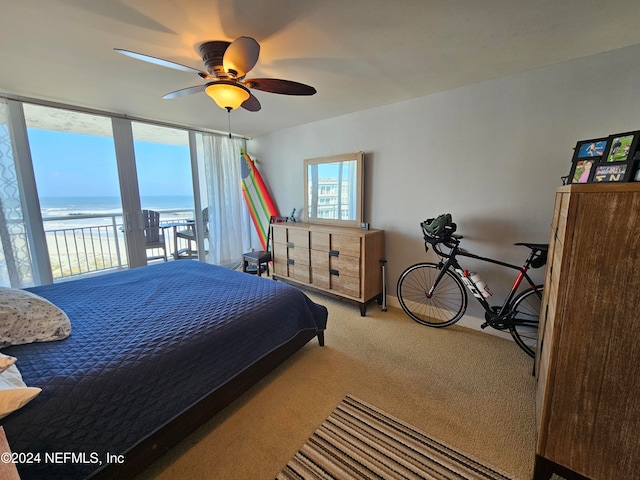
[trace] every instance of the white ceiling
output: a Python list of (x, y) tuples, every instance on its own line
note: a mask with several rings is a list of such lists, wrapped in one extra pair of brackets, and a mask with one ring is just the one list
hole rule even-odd
[(262, 104), (262, 111), (253, 113), (240, 109), (231, 113), (231, 131), (249, 138), (280, 129), (418, 97), (585, 56), (640, 43), (640, 1), (631, 0), (345, 0), (0, 0), (0, 93), (74, 105), (146, 119), (227, 132), (228, 115), (203, 93), (172, 100), (161, 99), (167, 92), (204, 83), (199, 76), (150, 64), (115, 53), (112, 48), (127, 49), (201, 69), (202, 63), (197, 51), (199, 44), (209, 40), (233, 40), (242, 35), (254, 37), (261, 45), (260, 61), (247, 77), (271, 77), (297, 81), (315, 86), (318, 93), (311, 97), (296, 97), (253, 91)]

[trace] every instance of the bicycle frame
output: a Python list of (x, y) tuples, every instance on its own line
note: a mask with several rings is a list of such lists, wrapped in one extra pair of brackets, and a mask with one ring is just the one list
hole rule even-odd
[[(530, 287), (535, 289), (537, 286), (527, 273), (531, 266), (531, 262), (536, 258), (537, 252), (533, 249), (522, 266), (518, 266), (487, 257), (483, 257), (463, 250), (459, 246), (461, 236), (452, 235), (448, 240), (431, 240), (425, 237), (425, 248), (428, 252), (428, 242), (432, 245), (435, 253), (441, 257), (439, 264), (440, 271), (429, 291), (427, 297), (432, 295), (447, 270), (452, 269), (455, 274), (460, 276), (456, 269), (463, 270), (456, 257), (462, 256), (486, 262), (513, 269), (519, 272), (510, 290), (501, 307), (492, 307), (485, 298), (474, 297), (482, 306), (486, 313), (487, 322), (484, 326), (506, 321), (513, 323), (537, 325), (537, 322), (524, 321), (518, 321), (511, 318), (516, 313), (511, 311), (510, 306), (522, 281), (526, 280)], [(450, 253), (445, 253), (439, 247), (440, 243), (451, 249)], [(444, 263), (442, 258), (447, 259)]]

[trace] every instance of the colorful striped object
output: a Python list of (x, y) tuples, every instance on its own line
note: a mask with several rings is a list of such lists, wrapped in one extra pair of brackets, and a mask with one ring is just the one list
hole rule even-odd
[(242, 191), (255, 227), (264, 250), (266, 247), (270, 217), (279, 215), (274, 203), (259, 172), (256, 168), (254, 163), (247, 153), (241, 148), (241, 159)]
[(511, 476), (490, 465), (486, 464), (427, 435), (408, 424), (348, 394), (338, 406), (301, 448), (275, 480), (313, 480), (346, 479), (357, 480), (390, 479), (403, 480), (409, 479), (436, 480), (511, 480)]

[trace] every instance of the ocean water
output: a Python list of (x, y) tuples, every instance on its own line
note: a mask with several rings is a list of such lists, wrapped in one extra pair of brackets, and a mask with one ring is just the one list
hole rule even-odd
[[(77, 228), (100, 225), (110, 225), (113, 221), (111, 216), (115, 216), (118, 224), (122, 224), (122, 209), (120, 197), (106, 197), (102, 196), (90, 197), (84, 197), (44, 197), (40, 198), (41, 213), (46, 231), (64, 228)], [(147, 196), (141, 198), (142, 209), (148, 209), (160, 211), (160, 222), (193, 217), (194, 202), (191, 196)], [(88, 215), (105, 216), (101, 218), (83, 218)], [(162, 212), (167, 210), (182, 210), (178, 212)], [(55, 216), (55, 220), (50, 219)]]

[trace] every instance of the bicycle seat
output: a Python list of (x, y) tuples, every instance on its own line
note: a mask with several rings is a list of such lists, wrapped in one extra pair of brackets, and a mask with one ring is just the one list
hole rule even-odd
[(532, 250), (539, 250), (543, 252), (547, 252), (548, 250), (548, 244), (544, 244), (526, 243), (516, 243), (513, 245), (520, 246), (525, 246), (531, 249)]

